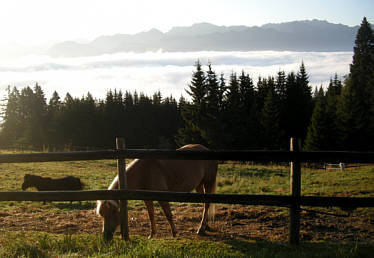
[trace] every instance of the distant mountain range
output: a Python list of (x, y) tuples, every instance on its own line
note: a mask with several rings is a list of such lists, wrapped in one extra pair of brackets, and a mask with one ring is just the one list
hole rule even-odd
[(160, 50), (171, 52), (182, 51), (252, 51), (256, 50), (301, 51), (352, 51), (356, 34), (359, 26), (352, 27), (340, 24), (335, 24), (319, 20), (307, 20), (305, 21), (298, 21), (275, 24), (266, 24), (260, 27), (256, 26), (251, 27), (243, 26), (218, 26), (208, 23), (198, 23), (188, 27), (175, 27), (165, 33), (153, 28), (149, 31), (131, 35), (127, 34), (120, 34), (109, 36), (101, 36), (88, 43), (80, 43), (71, 41), (59, 43), (52, 46), (47, 53), (52, 56), (86, 56), (131, 51), (135, 52), (156, 51)]

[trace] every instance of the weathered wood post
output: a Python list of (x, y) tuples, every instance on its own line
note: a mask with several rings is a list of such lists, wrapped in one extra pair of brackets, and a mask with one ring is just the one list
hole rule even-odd
[[(119, 200), (120, 208), (120, 221), (121, 235), (122, 239), (127, 240), (129, 240), (128, 217), (128, 215), (127, 200)], [(127, 190), (126, 169), (125, 158), (120, 156), (119, 155), (117, 162), (117, 167), (119, 183), (119, 189), (122, 190)], [(124, 139), (122, 138), (116, 138), (116, 146), (117, 150), (123, 150), (125, 147)]]
[[(300, 217), (300, 205), (291, 205), (290, 210), (289, 233), (289, 243), (293, 245), (299, 245)], [(301, 163), (297, 160), (295, 160), (290, 163), (290, 191), (292, 196), (297, 197), (301, 196)], [(290, 151), (297, 152), (301, 151), (301, 140), (296, 138), (290, 138)]]

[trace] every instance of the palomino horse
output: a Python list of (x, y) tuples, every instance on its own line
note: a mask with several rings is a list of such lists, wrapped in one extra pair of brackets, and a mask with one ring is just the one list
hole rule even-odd
[[(165, 160), (143, 159), (136, 159), (126, 167), (127, 175), (127, 189), (132, 190), (149, 190), (160, 191), (189, 192), (195, 189), (199, 193), (215, 193), (216, 185), (216, 177), (218, 164), (217, 161), (205, 160)], [(96, 213), (102, 217), (104, 238), (108, 240), (112, 239), (115, 231), (119, 224), (119, 205), (117, 200), (98, 200)], [(156, 235), (156, 230), (153, 201), (145, 201), (151, 225), (149, 239)], [(172, 235), (176, 237), (176, 228), (173, 221), (169, 203), (158, 201), (170, 225)], [(209, 228), (207, 224), (209, 207), (211, 207), (209, 203), (205, 203), (202, 219), (197, 233), (201, 235)], [(205, 147), (197, 144), (195, 145), (187, 145), (177, 150), (205, 151), (209, 149)], [(107, 189), (118, 189), (118, 175)]]

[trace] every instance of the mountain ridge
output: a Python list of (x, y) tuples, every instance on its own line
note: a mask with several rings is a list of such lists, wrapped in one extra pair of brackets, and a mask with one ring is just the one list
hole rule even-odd
[(171, 52), (198, 51), (246, 51), (263, 50), (296, 51), (352, 51), (355, 37), (359, 26), (350, 27), (346, 25), (330, 23), (326, 21), (314, 19), (315, 20), (308, 20), (279, 23), (270, 23), (259, 26), (246, 26), (242, 25), (230, 26), (220, 26), (205, 22), (200, 23), (196, 23), (190, 26), (177, 26), (164, 33), (154, 28), (134, 34), (120, 34), (100, 36), (87, 43), (80, 43), (72, 41), (68, 41), (55, 44), (46, 53), (52, 56), (85, 56), (107, 54), (119, 52), (135, 52), (156, 51), (160, 50)]

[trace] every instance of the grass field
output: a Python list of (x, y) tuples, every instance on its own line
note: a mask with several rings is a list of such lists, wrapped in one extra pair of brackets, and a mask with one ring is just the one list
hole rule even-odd
[(308, 257), (371, 257), (374, 250), (374, 246), (369, 244), (349, 243), (344, 244), (319, 242), (313, 243), (304, 243), (297, 247), (292, 247), (287, 244), (263, 242), (230, 240), (221, 242), (205, 241), (195, 241), (187, 239), (161, 239), (149, 240), (145, 238), (134, 236), (131, 241), (125, 242), (117, 238), (109, 243), (104, 242), (99, 236), (83, 235), (52, 235), (44, 233), (38, 234), (31, 232), (9, 232), (5, 233), (1, 232), (0, 239), (1, 248), (0, 253), (1, 257), (54, 257), (58, 256), (73, 257), (188, 257), (293, 257), (297, 258)]
[[(12, 230), (0, 221), (0, 257), (54, 257), (58, 256), (99, 257), (236, 257), (370, 257), (374, 251), (374, 241), (303, 241), (299, 247), (291, 247), (284, 241), (264, 241), (260, 239), (241, 239), (226, 237), (221, 241), (207, 237), (203, 239), (191, 239), (187, 237), (179, 236), (175, 239), (164, 237), (148, 240), (142, 235), (132, 235), (129, 242), (122, 241), (116, 236), (113, 242), (107, 243), (103, 241), (100, 234), (76, 233), (49, 233), (41, 231), (27, 230)], [(67, 175), (79, 176), (85, 184), (85, 190), (106, 189), (116, 174), (116, 162), (111, 160), (104, 161), (59, 162), (17, 164), (0, 164), (0, 191), (20, 191), (24, 174), (29, 173), (43, 176), (60, 177)], [(288, 195), (289, 191), (289, 168), (285, 166), (266, 166), (243, 164), (226, 163), (220, 164), (217, 185), (217, 193), (278, 194)], [(327, 171), (312, 169), (302, 169), (302, 195), (335, 196), (374, 197), (374, 166), (363, 166), (358, 168), (350, 168), (343, 172), (336, 170)], [(0, 202), (0, 220), (4, 214), (12, 214), (26, 209), (28, 213), (40, 214), (47, 212), (54, 214), (73, 212), (79, 210), (83, 213), (94, 210), (95, 202), (83, 202), (79, 204), (72, 205), (50, 202), (44, 205), (39, 202)], [(360, 209), (359, 214), (367, 218), (372, 228), (374, 223), (374, 209)], [(139, 201), (129, 201), (130, 210), (142, 210), (145, 206)], [(288, 210), (280, 207), (278, 211), (287, 215)], [(175, 206), (184, 206), (175, 202)], [(263, 207), (251, 207), (255, 210)], [(40, 220), (45, 219), (40, 215)]]

